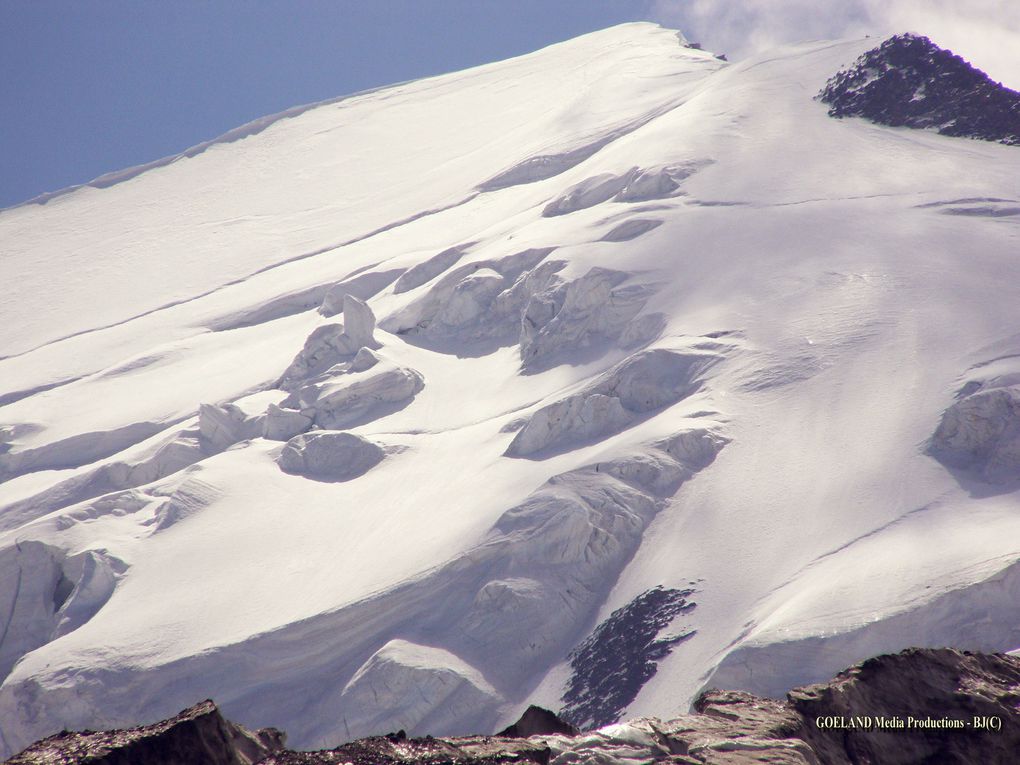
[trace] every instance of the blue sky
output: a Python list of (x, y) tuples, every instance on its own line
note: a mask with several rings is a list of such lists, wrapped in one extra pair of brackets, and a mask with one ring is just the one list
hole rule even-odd
[(970, 57), (1003, 80), (1019, 72), (1020, 3), (1009, 0), (968, 0), (965, 16), (954, 10), (955, 0), (527, 0), (81, 0), (0, 0), (0, 207), (180, 151), (252, 119), (288, 108), (390, 83), (455, 70), (524, 53), (564, 39), (626, 21), (652, 20), (683, 29), (687, 36), (733, 58), (770, 45), (797, 39), (914, 28)]
[(0, 0), (0, 208), (39, 194), (89, 180), (101, 174), (175, 153), (252, 119), (288, 108), (390, 83), (456, 70), (524, 53), (592, 30), (645, 17), (648, 3), (608, 0), (486, 2), (482, 0), (373, 0), (369, 2), (194, 1), (108, 0), (93, 2)]

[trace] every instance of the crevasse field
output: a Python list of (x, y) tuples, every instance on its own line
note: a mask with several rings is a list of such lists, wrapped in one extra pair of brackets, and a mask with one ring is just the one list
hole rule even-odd
[(809, 42), (730, 65), (685, 44), (677, 32), (642, 23), (611, 28), (505, 62), (338, 99), (263, 119), (179, 156), (0, 212), (0, 757), (63, 728), (119, 726), (158, 719), (209, 696), (235, 721), (286, 729), (291, 747), (312, 748), (389, 730), (440, 734), (486, 732), (513, 721), (531, 701), (559, 710), (570, 681), (591, 697), (612, 667), (572, 665), (567, 657), (609, 616), (657, 586), (686, 593), (658, 638), (682, 637), (660, 655), (657, 671), (618, 704), (620, 715), (676, 716), (708, 685), (777, 695), (871, 655), (916, 644), (1005, 651), (1020, 646), (1020, 392), (1020, 148), (832, 118), (814, 97), (829, 77), (877, 41)]

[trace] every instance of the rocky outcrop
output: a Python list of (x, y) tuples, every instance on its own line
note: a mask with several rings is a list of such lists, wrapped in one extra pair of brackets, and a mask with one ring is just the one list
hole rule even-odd
[[(827, 683), (795, 689), (788, 695), (788, 705), (803, 719), (803, 735), (823, 762), (843, 763), (878, 762), (894, 765), (913, 763), (1014, 763), (1020, 748), (1020, 659), (1012, 656), (980, 654), (943, 649), (916, 649), (875, 657), (845, 671)], [(862, 723), (832, 729), (817, 724), (831, 720)]]
[[(655, 737), (658, 751), (652, 762), (675, 762), (687, 765), (750, 765), (754, 763), (779, 765), (835, 765), (818, 759), (809, 744), (803, 740), (804, 720), (784, 702), (759, 697), (739, 691), (713, 691), (702, 694), (696, 701), (691, 714), (663, 723), (653, 720), (643, 720), (627, 723), (627, 727)], [(871, 765), (880, 765), (881, 761), (876, 761)]]
[(905, 34), (889, 38), (878, 47), (865, 53), (851, 66), (832, 77), (819, 95), (820, 100), (830, 105), (829, 115), (835, 117), (861, 117), (885, 125), (935, 130), (942, 135), (974, 138), (1020, 146), (1020, 94), (1003, 86), (949, 51), (940, 48), (925, 37)]
[(410, 738), (402, 731), (361, 739), (330, 750), (311, 752), (282, 751), (267, 758), (259, 765), (320, 765), (327, 763), (338, 765), (525, 765), (530, 762), (539, 765), (549, 765), (552, 750), (540, 740), (486, 737), (476, 737), (447, 739), (428, 736), (421, 738)]
[(551, 711), (535, 705), (530, 705), (518, 721), (495, 735), (510, 738), (527, 738), (532, 736), (558, 734), (573, 736), (579, 733), (578, 728), (565, 721)]
[[(661, 763), (675, 765), (736, 765), (762, 763), (777, 765), (968, 765), (1014, 765), (1020, 745), (1020, 659), (1006, 655), (917, 648), (870, 659), (837, 675), (827, 683), (792, 690), (784, 702), (739, 691), (708, 690), (695, 701), (692, 713), (667, 721), (647, 717), (581, 734), (549, 710), (531, 706), (518, 722), (498, 734), (443, 738), (408, 738), (403, 731), (357, 740), (329, 750), (301, 752), (282, 749), (283, 735), (271, 728), (252, 733), (223, 719), (211, 702), (204, 702), (165, 722), (133, 729), (104, 732), (64, 733), (45, 739), (8, 761), (8, 765), (174, 765), (200, 762), (204, 765), (320, 765), (342, 763), (353, 765), (497, 765), (503, 763), (534, 763), (542, 765)], [(400, 688), (384, 689), (399, 694)]]
[(971, 472), (988, 483), (1001, 484), (1020, 479), (1020, 387), (1008, 386), (996, 388), (981, 388), (962, 397), (945, 411), (928, 447), (929, 453), (947, 465)]
[(676, 617), (694, 610), (693, 589), (665, 589), (660, 586), (640, 594), (627, 604), (616, 610), (591, 633), (570, 655), (571, 675), (562, 699), (565, 704), (563, 717), (580, 728), (589, 729), (616, 723), (643, 686), (657, 671), (657, 662), (669, 655), (675, 645), (692, 637), (696, 632), (691, 630), (662, 637), (658, 636)]
[(274, 729), (264, 729), (253, 732), (224, 719), (212, 701), (206, 700), (165, 721), (136, 728), (98, 732), (61, 733), (39, 742), (7, 761), (6, 765), (70, 765), (78, 763), (93, 765), (186, 765), (250, 765), (264, 761), (267, 756), (283, 748), (284, 735)]

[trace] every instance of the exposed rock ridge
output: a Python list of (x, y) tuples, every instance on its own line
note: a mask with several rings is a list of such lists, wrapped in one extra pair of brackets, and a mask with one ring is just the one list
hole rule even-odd
[(267, 756), (283, 747), (284, 735), (275, 729), (268, 728), (252, 732), (224, 719), (211, 700), (205, 700), (169, 719), (154, 724), (128, 729), (98, 732), (86, 731), (71, 733), (66, 731), (38, 742), (9, 760), (6, 765), (70, 765), (74, 763), (88, 763), (92, 765), (181, 765), (188, 763), (207, 765), (249, 765), (264, 761)]
[(693, 610), (697, 604), (689, 598), (695, 593), (693, 589), (665, 589), (660, 586), (642, 593), (610, 615), (570, 655), (572, 674), (563, 697), (565, 719), (583, 729), (591, 729), (618, 722), (627, 707), (637, 696), (642, 687), (657, 671), (657, 662), (669, 655), (675, 645), (693, 637), (695, 629), (659, 637), (659, 633), (677, 617)]
[[(1020, 658), (1010, 655), (963, 652), (951, 649), (910, 648), (897, 654), (873, 657), (840, 673), (827, 683), (798, 688), (788, 693), (788, 705), (803, 718), (805, 737), (823, 762), (940, 763), (1014, 763), (1020, 748)], [(846, 719), (867, 715), (873, 723), (879, 718), (902, 720), (905, 726), (920, 720), (917, 728), (863, 727), (826, 731), (813, 724), (818, 717)], [(999, 721), (1002, 730), (983, 728), (980, 722)]]
[(906, 34), (889, 38), (878, 47), (865, 53), (851, 66), (832, 77), (819, 95), (820, 100), (830, 105), (829, 115), (835, 117), (862, 117), (881, 124), (934, 130), (943, 135), (994, 141), (1010, 145), (1020, 145), (1020, 93), (1005, 87), (948, 50), (940, 48), (925, 37)]
[(580, 732), (576, 727), (565, 721), (551, 711), (535, 705), (530, 705), (518, 721), (497, 734), (499, 736), (513, 738), (527, 738), (532, 736), (557, 734), (570, 735), (575, 735)]
[(663, 763), (694, 765), (739, 765), (744, 762), (795, 765), (889, 765), (974, 763), (1012, 765), (1020, 748), (1020, 657), (915, 647), (894, 655), (878, 656), (846, 670), (827, 683), (792, 690), (785, 701), (761, 698), (741, 691), (705, 691), (695, 703), (693, 712), (667, 722), (647, 717), (587, 733), (577, 733), (550, 711), (530, 707), (516, 724), (497, 735), (450, 738), (408, 738), (403, 731), (354, 741), (327, 751), (299, 752), (282, 749), (282, 734), (270, 728), (253, 733), (224, 720), (211, 702), (204, 702), (163, 723), (122, 731), (62, 733), (39, 742), (8, 761), (8, 765), (95, 764), (167, 765), (186, 762), (220, 765), (316, 765), (331, 763), (358, 765), (495, 765), (499, 763), (537, 763), (541, 765)]

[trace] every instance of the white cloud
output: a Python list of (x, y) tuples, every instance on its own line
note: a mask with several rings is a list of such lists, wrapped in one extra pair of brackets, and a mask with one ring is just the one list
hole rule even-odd
[[(1020, 90), (1020, 4), (1010, 0), (903, 0), (887, 4), (880, 17), (888, 29), (902, 30), (906, 29), (930, 36), (937, 44), (952, 50), (1010, 87)], [(875, 0), (869, 3), (881, 7)]]
[(1008, 0), (649, 0), (649, 17), (666, 25), (680, 28), (688, 38), (700, 42), (711, 51), (727, 53), (732, 60), (784, 43), (871, 35), (883, 38), (895, 33), (910, 31), (929, 36), (940, 46), (951, 49), (1008, 86), (1020, 90), (1020, 2)]

